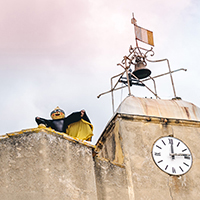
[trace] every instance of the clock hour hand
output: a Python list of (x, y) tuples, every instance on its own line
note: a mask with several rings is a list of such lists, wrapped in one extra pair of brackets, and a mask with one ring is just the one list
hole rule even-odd
[(176, 153), (171, 153), (170, 156), (180, 156), (189, 157), (190, 155), (190, 154)]

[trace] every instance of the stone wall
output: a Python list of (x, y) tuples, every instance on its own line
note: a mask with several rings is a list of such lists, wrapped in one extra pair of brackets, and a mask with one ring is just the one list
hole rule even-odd
[[(162, 200), (198, 200), (200, 196), (200, 153), (199, 149), (200, 137), (200, 122), (187, 120), (165, 119), (156, 117), (140, 116), (127, 115), (123, 114), (117, 114), (110, 125), (101, 136), (96, 147), (96, 151), (98, 152), (98, 156), (108, 159), (112, 162), (116, 161), (116, 152), (122, 152), (123, 156), (123, 163), (119, 162), (114, 162), (125, 167), (125, 171), (124, 176), (125, 176), (128, 190), (127, 190), (129, 197), (122, 199), (145, 200), (153, 200), (157, 199)], [(154, 142), (159, 138), (164, 136), (168, 136), (171, 135), (185, 142), (192, 152), (193, 160), (192, 168), (185, 174), (181, 176), (172, 176), (167, 174), (159, 169), (154, 162), (151, 153)]]
[(40, 130), (34, 129), (29, 131), (25, 131), (20, 134), (14, 134), (9, 137), (0, 140), (0, 188), (1, 199), (4, 200), (60, 200), (75, 199), (79, 200), (82, 199), (93, 200), (97, 199), (96, 187), (94, 171), (94, 166), (92, 152), (93, 147), (69, 138), (63, 138), (64, 134), (59, 134), (43, 129)]
[(120, 166), (112, 164), (112, 163), (107, 160), (100, 159), (97, 157), (95, 157), (95, 172), (96, 178), (97, 192), (98, 200), (120, 200), (125, 199), (123, 200), (129, 199), (128, 192), (128, 188), (126, 176), (126, 172), (125, 167)]

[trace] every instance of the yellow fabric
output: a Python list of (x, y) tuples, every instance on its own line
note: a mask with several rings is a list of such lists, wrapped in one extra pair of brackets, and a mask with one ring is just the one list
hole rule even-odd
[(149, 44), (153, 46), (154, 46), (153, 36), (153, 32), (149, 31), (147, 31), (148, 43)]
[(66, 132), (69, 136), (77, 138), (83, 140), (87, 140), (91, 141), (90, 140), (93, 135), (93, 128), (92, 124), (91, 124), (88, 122), (82, 119), (80, 121), (70, 124), (66, 130)]

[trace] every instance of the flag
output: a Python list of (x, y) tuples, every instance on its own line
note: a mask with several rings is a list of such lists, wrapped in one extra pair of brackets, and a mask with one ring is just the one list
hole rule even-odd
[(152, 46), (154, 46), (153, 36), (153, 32), (138, 26), (135, 24), (134, 23), (135, 29), (135, 33), (136, 39), (137, 39)]

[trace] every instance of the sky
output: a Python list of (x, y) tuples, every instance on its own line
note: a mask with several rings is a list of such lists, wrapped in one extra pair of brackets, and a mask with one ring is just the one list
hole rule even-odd
[[(200, 71), (199, 62), (200, 36), (200, 0), (142, 0), (138, 1), (134, 0), (115, 1), (111, 0), (72, 0), (36, 0), (32, 1), (22, 0), (8, 0), (0, 2), (0, 108), (1, 112), (0, 119), (0, 135), (25, 129), (38, 127), (35, 121), (36, 115), (50, 120), (50, 113), (57, 105), (64, 110), (66, 115), (84, 108), (94, 127), (94, 135), (92, 143), (95, 144), (113, 114), (112, 109), (111, 94), (107, 94), (97, 98), (100, 93), (110, 90), (110, 78), (122, 72), (124, 68), (117, 66), (128, 53), (130, 45), (135, 46), (134, 28), (131, 22), (133, 12), (138, 25), (153, 31), (155, 47), (153, 49), (155, 55), (147, 58), (154, 60), (168, 58), (172, 70), (186, 68), (187, 72), (181, 71), (173, 74), (176, 94), (184, 100), (200, 106), (200, 83), (199, 79)], [(156, 79), (158, 94), (162, 99), (169, 99), (174, 98), (169, 76)], [(146, 65), (152, 72), (152, 76), (169, 71), (166, 62), (151, 64)], [(138, 97), (155, 98), (153, 94), (138, 86), (131, 88), (132, 94)], [(128, 88), (114, 92), (115, 102), (115, 109), (128, 94)], [(146, 48), (152, 48), (147, 44)]]

